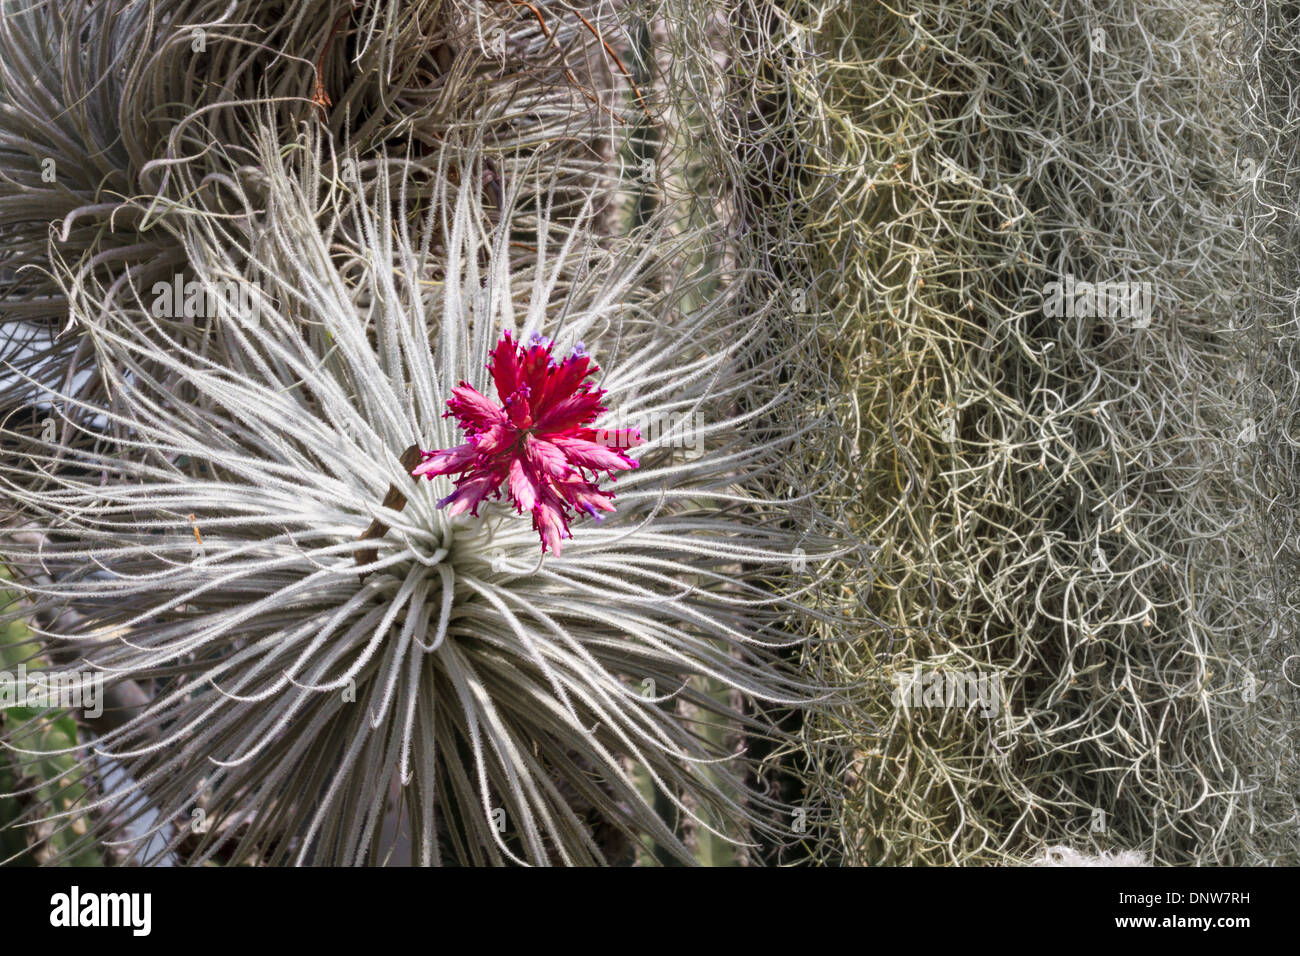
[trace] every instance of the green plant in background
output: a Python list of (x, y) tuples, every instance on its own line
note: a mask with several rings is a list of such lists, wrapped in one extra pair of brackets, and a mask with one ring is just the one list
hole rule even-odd
[[(0, 751), (0, 863), (26, 865), (58, 858), (73, 840), (86, 832), (86, 820), (76, 817), (66, 830), (42, 822), (29, 811), (34, 807), (51, 806), (62, 812), (74, 810), (86, 794), (75, 752), (79, 731), (74, 715), (64, 712), (51, 714), (31, 707), (19, 706), (0, 710), (0, 737), (11, 746)], [(5, 589), (0, 592), (0, 656), (0, 670), (14, 676), (20, 663), (30, 669), (43, 666), (40, 649), (22, 618), (10, 616), (19, 595)], [(94, 866), (103, 864), (100, 852), (86, 848), (66, 858), (68, 865)], [(9, 579), (7, 572), (0, 572), (0, 583)], [(12, 747), (35, 753), (22, 754)]]

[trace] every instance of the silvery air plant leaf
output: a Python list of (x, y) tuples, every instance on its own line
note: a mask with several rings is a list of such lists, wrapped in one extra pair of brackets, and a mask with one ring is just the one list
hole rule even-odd
[[(810, 422), (783, 424), (768, 306), (711, 267), (696, 275), (684, 264), (701, 239), (651, 232), (592, 259), (582, 221), (562, 230), (544, 217), (528, 243), (516, 242), (481, 206), (480, 147), (447, 145), (438, 156), (439, 192), (420, 219), (395, 215), (386, 175), (353, 194), (319, 176), (321, 146), (312, 140), (284, 152), (265, 139), (257, 179), (266, 211), (240, 220), (193, 216), (182, 240), (193, 270), (215, 288), (252, 261), (255, 308), (248, 314), (220, 298), (213, 324), (166, 317), (145, 289), (136, 308), (105, 308), (89, 284), (75, 307), (111, 378), (113, 400), (102, 408), (120, 439), (112, 454), (77, 451), (86, 469), (35, 492), (4, 467), (9, 496), (45, 543), (15, 544), (17, 566), (41, 565), (46, 583), (25, 585), (37, 607), (74, 608), (84, 619), (77, 632), (45, 633), (45, 641), (71, 644), (112, 682), (129, 678), (150, 689), (149, 703), (102, 733), (93, 746), (111, 757), (188, 846), (186, 861), (359, 864), (386, 859), (384, 813), (395, 785), (416, 862), (583, 864), (614, 862), (610, 834), (692, 862), (679, 834), (653, 811), (655, 794), (698, 828), (738, 841), (789, 835), (789, 813), (753, 787), (753, 761), (704, 732), (720, 724), (780, 740), (764, 708), (807, 705), (823, 694), (792, 667), (814, 613), (804, 599), (833, 548), (790, 521), (790, 503), (763, 499), (753, 490)], [(568, 390), (549, 405), (532, 391), (531, 411), (568, 417), (532, 424), (498, 393), (487, 366), (516, 363), (550, 356), (532, 384)], [(128, 839), (112, 811), (138, 795), (103, 792), (88, 840)], [(402, 456), (463, 446), (467, 431), (478, 447), (458, 471), (439, 455)], [(463, 509), (475, 471), (501, 467), (501, 498), (481, 482)], [(486, 439), (505, 414), (516, 445)], [(518, 447), (525, 469), (491, 456)]]

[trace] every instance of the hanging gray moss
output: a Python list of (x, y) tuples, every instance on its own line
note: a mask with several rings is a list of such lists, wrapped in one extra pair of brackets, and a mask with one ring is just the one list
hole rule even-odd
[[(819, 727), (824, 758), (809, 782), (827, 805), (844, 807), (837, 832), (849, 860), (864, 863), (985, 863), (1023, 858), (1045, 843), (1142, 850), (1158, 863), (1247, 863), (1295, 861), (1291, 704), (1252, 688), (1276, 689), (1281, 643), (1258, 509), (1279, 510), (1277, 498), (1256, 493), (1251, 471), (1261, 433), (1251, 415), (1242, 198), (1248, 186), (1238, 159), (1240, 82), (1219, 43), (1221, 9), (1207, 3), (921, 4), (896, 12), (879, 3), (829, 11), (817, 35), (826, 57), (807, 73), (808, 104), (822, 119), (820, 167), (836, 172), (838, 189), (820, 199), (826, 290), (845, 331), (838, 370), (850, 391), (843, 415), (855, 437), (840, 460), (860, 472), (842, 498), (875, 556), (871, 566), (844, 570), (869, 597), (853, 645), (831, 645), (814, 663), (865, 686)], [(995, 718), (946, 694), (956, 679), (979, 678), (999, 690)], [(937, 692), (897, 701), (900, 682)]]

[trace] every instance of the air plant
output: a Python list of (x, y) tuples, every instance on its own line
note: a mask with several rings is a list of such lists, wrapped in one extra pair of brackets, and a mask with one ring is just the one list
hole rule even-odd
[[(519, 252), (483, 207), (482, 177), (448, 172), (482, 168), (482, 141), (446, 144), (435, 158), (439, 184), (416, 235), (382, 177), (369, 194), (337, 191), (319, 174), (329, 152), (314, 135), (287, 153), (265, 128), (253, 134), (265, 212), (241, 219), (183, 216), (182, 247), (195, 273), (212, 286), (232, 277), (260, 283), (256, 316), (217, 315), (207, 324), (156, 317), (144, 297), (131, 308), (91, 281), (76, 288), (71, 308), (100, 356), (112, 399), (95, 407), (120, 437), (115, 448), (74, 450), (82, 469), (34, 490), (21, 474), (62, 452), (52, 445), (0, 470), (11, 502), (33, 533), (12, 547), (15, 566), (48, 573), (15, 581), (35, 608), (70, 608), (83, 615), (77, 628), (42, 634), (108, 676), (150, 688), (149, 701), (93, 741), (133, 782), (78, 805), (97, 819), (82, 841), (123, 839), (121, 807), (143, 795), (172, 832), (164, 853), (190, 840), (189, 862), (222, 858), (346, 864), (383, 861), (390, 793), (413, 836), (415, 862), (609, 863), (618, 853), (594, 837), (598, 827), (689, 862), (690, 854), (641, 781), (698, 828), (735, 842), (789, 831), (783, 806), (750, 786), (748, 757), (711, 744), (706, 729), (717, 721), (782, 740), (746, 701), (800, 708), (826, 691), (792, 669), (782, 651), (802, 645), (812, 617), (797, 588), (778, 596), (764, 585), (837, 552), (825, 537), (789, 526), (785, 503), (752, 490), (807, 422), (769, 427), (782, 402), (772, 370), (783, 354), (765, 341), (766, 306), (751, 308), (734, 292), (745, 285), (689, 265), (691, 237), (649, 233), (583, 272), (584, 221), (560, 225), (539, 217), (535, 244)], [(399, 461), (403, 447), (453, 448), (448, 398), (467, 420), (494, 353), (501, 373), (512, 341), (539, 335), (575, 353), (556, 371), (587, 424), (655, 423), (624, 471), (616, 509), (541, 552), (528, 524), (496, 500), (462, 511), (438, 505), (455, 491), (444, 474), (416, 480)], [(601, 358), (599, 391), (571, 385), (591, 371), (577, 342)], [(583, 467), (613, 463), (573, 443), (566, 454)], [(599, 508), (597, 490), (570, 486), (570, 500)], [(537, 500), (574, 475), (553, 470)], [(383, 506), (386, 487), (399, 489), (401, 508)], [(730, 700), (705, 693), (705, 680), (732, 691)], [(382, 520), (383, 537), (365, 537), (371, 519)], [(598, 401), (609, 415), (588, 423)], [(47, 818), (67, 822), (51, 800)]]

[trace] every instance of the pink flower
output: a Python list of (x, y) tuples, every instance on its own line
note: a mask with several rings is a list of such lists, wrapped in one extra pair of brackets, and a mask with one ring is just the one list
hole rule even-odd
[(490, 496), (500, 498), (503, 483), (518, 512), (530, 512), (544, 550), (560, 555), (562, 538), (571, 537), (569, 522), (573, 509), (601, 519), (599, 512), (613, 511), (612, 494), (597, 487), (598, 474), (638, 467), (623, 451), (642, 443), (638, 429), (597, 430), (587, 427), (607, 410), (601, 401), (605, 393), (585, 380), (600, 369), (588, 358), (580, 342), (568, 357), (557, 363), (552, 356), (552, 343), (535, 333), (527, 345), (516, 344), (509, 332), (503, 332), (488, 365), (496, 388), (499, 404), (462, 381), (453, 391), (444, 417), (454, 416), (467, 437), (465, 443), (448, 449), (421, 452), (423, 462), (411, 471), (416, 478), (455, 475), (456, 490), (438, 503), (452, 516), (468, 510), (476, 516), (479, 505)]

